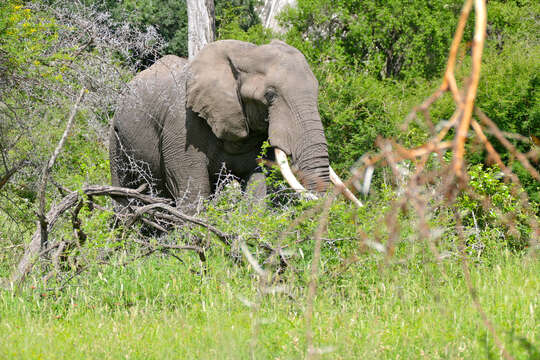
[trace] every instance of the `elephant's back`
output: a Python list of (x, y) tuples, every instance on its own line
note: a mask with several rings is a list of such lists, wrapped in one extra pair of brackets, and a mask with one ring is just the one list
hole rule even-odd
[(114, 124), (116, 128), (126, 128), (126, 131), (138, 129), (142, 131), (149, 127), (159, 133), (163, 125), (163, 120), (172, 111), (184, 108), (185, 88), (185, 78), (184, 73), (187, 60), (174, 55), (168, 55), (159, 59), (152, 66), (136, 75), (127, 85), (126, 92), (118, 104), (115, 115)]
[[(145, 106), (154, 105), (172, 105), (168, 103), (177, 101), (179, 94), (184, 92), (185, 84), (185, 80), (184, 73), (187, 60), (174, 55), (166, 55), (158, 60), (152, 66), (136, 75), (128, 84), (129, 93), (128, 98), (133, 96), (141, 98), (138, 102), (143, 102)], [(128, 99), (131, 104), (133, 99)]]
[(185, 65), (189, 62), (187, 59), (179, 57), (175, 55), (166, 55), (155, 62), (152, 66), (141, 72), (130, 81), (129, 85), (139, 86), (143, 83), (157, 81), (155, 80), (164, 81), (176, 81), (180, 79), (184, 70)]

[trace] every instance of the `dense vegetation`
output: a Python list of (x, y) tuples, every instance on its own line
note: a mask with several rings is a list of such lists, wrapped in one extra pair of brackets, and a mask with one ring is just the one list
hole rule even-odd
[[(44, 262), (18, 291), (0, 290), (0, 335), (0, 358), (249, 358), (302, 358), (306, 350), (305, 320), (306, 292), (314, 252), (312, 240), (320, 218), (306, 215), (316, 204), (274, 198), (274, 205), (255, 209), (244, 201), (237, 188), (229, 186), (207, 204), (201, 217), (223, 230), (285, 250), (289, 263), (285, 270), (252, 242), (249, 247), (269, 271), (276, 271), (279, 281), (269, 284), (253, 274), (253, 266), (238, 260), (238, 249), (223, 247), (203, 229), (187, 227), (140, 247), (138, 229), (112, 228), (111, 201), (95, 198), (96, 205), (110, 210), (98, 211), (85, 204), (78, 213), (89, 242), (70, 250), (80, 261), (56, 265)], [(321, 353), (329, 358), (498, 358), (502, 354), (471, 297), (476, 294), (500, 341), (516, 359), (540, 358), (540, 287), (538, 251), (529, 222), (539, 214), (540, 186), (499, 142), (490, 137), (496, 149), (519, 177), (530, 202), (524, 205), (521, 190), (506, 182), (473, 143), (468, 150), (469, 193), (462, 194), (454, 204), (445, 204), (443, 194), (433, 194), (429, 210), (430, 239), (422, 236), (418, 214), (409, 208), (400, 213), (398, 226), (386, 222), (402, 190), (391, 181), (391, 170), (379, 167), (365, 207), (358, 210), (339, 200), (332, 205), (322, 249), (321, 275), (314, 305), (314, 341)], [(0, 3), (0, 279), (8, 277), (34, 231), (38, 214), (56, 202), (69, 190), (79, 190), (85, 184), (108, 184), (107, 127), (125, 82), (164, 53), (187, 54), (187, 24), (185, 2), (172, 0), (34, 1), (7, 0)], [(320, 83), (319, 107), (324, 123), (333, 167), (344, 175), (363, 154), (376, 151), (378, 137), (394, 138), (409, 146), (421, 145), (431, 134), (429, 127), (421, 120), (403, 127), (405, 115), (439, 85), (462, 1), (352, 1), (298, 0), (298, 7), (280, 15), (284, 33), (274, 35), (259, 23), (254, 0), (216, 0), (216, 21), (219, 38), (234, 38), (262, 44), (277, 36), (303, 51)], [(504, 132), (519, 134), (509, 139), (522, 152), (534, 151), (540, 135), (540, 4), (536, 1), (490, 1), (488, 5), (488, 35), (477, 103)], [(81, 89), (84, 95), (71, 133), (52, 171), (45, 192), (45, 209), (40, 209), (39, 198), (43, 169), (65, 128), (65, 122)], [(155, 247), (159, 241), (181, 245), (198, 239), (208, 242), (204, 265), (196, 254)], [(432, 109), (431, 116), (436, 123), (446, 121), (454, 111), (449, 94)], [(75, 238), (69, 215), (50, 238), (69, 241)], [(470, 66), (468, 42), (460, 46), (458, 80), (462, 81)], [(462, 259), (467, 254), (474, 289), (468, 290)], [(463, 222), (457, 225), (455, 213), (462, 214)], [(44, 273), (52, 274), (48, 282), (41, 281)], [(470, 40), (471, 28), (467, 28), (465, 41)]]

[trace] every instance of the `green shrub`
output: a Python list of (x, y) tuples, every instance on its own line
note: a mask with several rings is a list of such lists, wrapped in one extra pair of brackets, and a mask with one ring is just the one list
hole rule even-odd
[(535, 208), (529, 209), (524, 208), (519, 198), (520, 189), (517, 189), (516, 185), (502, 181), (503, 175), (497, 167), (487, 168), (479, 164), (471, 167), (468, 171), (471, 191), (465, 193), (460, 196), (456, 205), (458, 210), (463, 212), (464, 225), (473, 229), (484, 231), (489, 233), (498, 232), (504, 245), (514, 249), (522, 249), (529, 245), (529, 237), (531, 236), (530, 221), (535, 221)]
[(62, 81), (62, 72), (66, 69), (53, 67), (52, 62), (61, 59), (67, 59), (66, 52), (55, 52), (53, 47), (58, 38), (58, 27), (52, 18), (38, 16), (29, 9), (23, 7), (21, 1), (15, 0), (8, 0), (0, 4), (0, 75), (7, 78), (18, 77), (31, 78), (29, 77), (44, 78), (51, 80)]
[(366, 1), (350, 1), (300, 0), (297, 7), (288, 11), (282, 18), (283, 23), (291, 27), (293, 34), (301, 34), (303, 39), (312, 47), (319, 50), (325, 50), (328, 46), (340, 48), (346, 56), (349, 63), (358, 65), (367, 73), (380, 79), (389, 77), (400, 78), (431, 77), (439, 75), (444, 66), (450, 42), (454, 31), (462, 1), (409, 1), (405, 2), (395, 0), (383, 2), (374, 0)]

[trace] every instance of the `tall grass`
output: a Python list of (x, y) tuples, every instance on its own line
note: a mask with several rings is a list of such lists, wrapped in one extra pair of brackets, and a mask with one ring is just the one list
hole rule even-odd
[[(199, 260), (194, 256), (183, 257), (184, 263), (165, 256), (148, 257), (123, 267), (111, 266), (95, 266), (86, 275), (77, 278), (61, 292), (47, 292), (37, 284), (18, 293), (0, 292), (0, 359), (120, 359), (248, 359), (253, 349), (257, 359), (285, 359), (302, 358), (305, 350), (304, 308), (305, 299), (301, 283), (287, 282), (289, 292), (260, 296), (256, 280), (248, 268), (235, 266), (215, 250), (208, 257), (207, 272), (201, 276)], [(332, 265), (324, 265), (319, 291), (314, 303), (314, 325), (315, 341), (328, 359), (447, 358), (491, 359), (501, 356), (483, 327), (467, 292), (458, 258), (452, 255), (438, 264), (417, 259), (385, 265), (384, 258), (373, 254), (355, 263), (344, 273)], [(540, 338), (540, 262), (505, 250), (489, 261), (479, 261), (470, 270), (481, 302), (510, 353), (517, 359), (538, 358)], [(255, 341), (251, 338), (256, 325)], [(252, 309), (257, 301), (258, 310)]]

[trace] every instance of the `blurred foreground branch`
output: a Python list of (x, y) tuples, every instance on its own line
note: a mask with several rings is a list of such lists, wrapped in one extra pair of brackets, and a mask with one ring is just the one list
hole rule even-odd
[[(480, 197), (470, 183), (466, 168), (466, 156), (473, 142), (480, 144), (488, 155), (486, 160), (496, 163), (505, 175), (504, 181), (514, 183), (511, 192), (528, 216), (524, 218), (530, 230), (527, 240), (533, 256), (538, 248), (539, 230), (537, 216), (510, 165), (505, 164), (485, 134), (491, 134), (518, 160), (533, 178), (540, 181), (540, 175), (530, 162), (527, 155), (520, 153), (494, 123), (475, 104), (480, 75), (482, 56), (486, 34), (487, 15), (485, 0), (465, 0), (450, 49), (448, 60), (442, 83), (437, 90), (420, 105), (414, 108), (406, 118), (405, 125), (417, 119), (420, 112), (432, 132), (432, 136), (423, 146), (407, 148), (390, 139), (378, 139), (379, 152), (371, 155), (364, 155), (351, 170), (352, 175), (346, 185), (353, 184), (357, 190), (367, 193), (375, 166), (384, 166), (389, 168), (397, 186), (396, 198), (392, 200), (388, 211), (384, 216), (384, 231), (366, 234), (359, 229), (358, 234), (362, 249), (373, 248), (383, 253), (388, 261), (394, 254), (400, 240), (400, 216), (415, 213), (416, 223), (415, 239), (427, 245), (439, 263), (442, 258), (436, 246), (440, 232), (432, 228), (431, 219), (432, 213), (446, 209), (453, 211), (457, 219), (453, 233), (457, 235), (462, 255), (462, 263), (468, 290), (474, 305), (481, 316), (483, 324), (494, 339), (496, 345), (505, 359), (512, 359), (500, 337), (491, 323), (478, 298), (476, 289), (470, 278), (462, 226), (465, 213), (456, 208), (456, 203), (463, 194)], [(307, 294), (307, 306), (305, 311), (306, 327), (306, 358), (315, 358), (320, 353), (313, 343), (313, 305), (319, 272), (320, 239), (329, 217), (329, 204), (325, 204), (319, 219), (319, 227), (315, 233), (314, 255), (311, 268), (311, 277)], [(455, 74), (457, 54), (473, 4), (475, 22), (472, 46), (472, 66), (460, 89)], [(445, 93), (450, 93), (456, 108), (449, 120), (435, 125), (431, 120), (430, 109)], [(506, 216), (499, 219), (515, 233), (519, 235), (516, 217)], [(480, 203), (484, 207), (494, 206), (486, 199)], [(445, 155), (448, 150), (452, 153), (452, 160), (447, 162)], [(472, 216), (477, 227), (474, 211)], [(359, 261), (357, 256), (352, 261)]]

